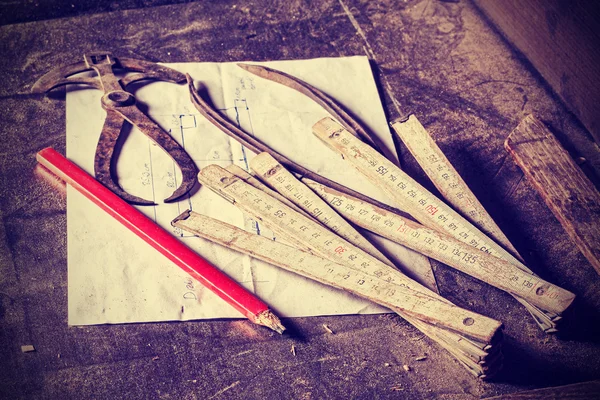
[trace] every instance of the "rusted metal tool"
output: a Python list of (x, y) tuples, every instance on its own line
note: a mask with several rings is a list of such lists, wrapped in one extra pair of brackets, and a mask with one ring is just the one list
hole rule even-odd
[[(180, 168), (182, 175), (182, 183), (164, 202), (175, 201), (190, 191), (196, 183), (197, 167), (185, 150), (166, 132), (139, 109), (136, 105), (136, 97), (125, 89), (128, 85), (143, 80), (158, 80), (179, 83), (185, 82), (185, 75), (173, 69), (150, 62), (128, 58), (115, 58), (109, 52), (93, 54), (84, 54), (84, 62), (78, 62), (56, 68), (49, 72), (37, 81), (32, 89), (33, 93), (45, 93), (55, 88), (69, 84), (84, 84), (105, 91), (100, 104), (108, 112), (95, 152), (94, 168), (95, 176), (100, 182), (126, 201), (141, 205), (154, 205), (155, 203), (127, 193), (118, 185), (114, 170), (117, 156), (115, 149), (125, 121), (135, 126), (165, 151)], [(81, 76), (71, 76), (91, 70), (96, 71), (97, 77)], [(126, 72), (135, 72), (118, 79), (115, 75), (115, 70)]]
[[(253, 136), (240, 129), (221, 114), (199, 95), (191, 77), (187, 75), (188, 84), (192, 103), (203, 116), (223, 132), (257, 154), (266, 151), (287, 168), (304, 178), (307, 178), (392, 212), (411, 218), (407, 213), (378, 201), (311, 171), (305, 168), (272, 149)], [(369, 137), (364, 128), (329, 97), (317, 89), (298, 79), (279, 71), (261, 66), (252, 66), (244, 64), (237, 65), (257, 75), (292, 88), (306, 95), (324, 108), (347, 129), (360, 139), (374, 144), (373, 138)]]
[(329, 96), (313, 86), (293, 76), (277, 70), (263, 66), (241, 63), (237, 63), (239, 67), (257, 76), (283, 85), (293, 89), (303, 94), (313, 100), (327, 111), (351, 133), (358, 138), (367, 143), (381, 153), (381, 149), (375, 138), (370, 135), (364, 127)]

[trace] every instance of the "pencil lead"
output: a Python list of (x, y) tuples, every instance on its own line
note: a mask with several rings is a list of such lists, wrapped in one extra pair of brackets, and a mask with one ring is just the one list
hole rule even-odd
[(282, 324), (278, 317), (270, 310), (266, 310), (255, 316), (255, 323), (265, 326), (275, 331), (282, 335), (286, 328)]

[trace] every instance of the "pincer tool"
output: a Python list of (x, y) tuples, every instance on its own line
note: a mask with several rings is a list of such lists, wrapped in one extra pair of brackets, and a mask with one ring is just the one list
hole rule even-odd
[[(46, 93), (58, 87), (70, 84), (81, 84), (105, 91), (100, 104), (107, 114), (95, 152), (94, 171), (96, 179), (120, 197), (131, 203), (141, 205), (154, 205), (153, 201), (146, 200), (128, 193), (119, 186), (115, 170), (118, 154), (115, 150), (124, 125), (126, 121), (136, 127), (158, 145), (170, 156), (181, 171), (182, 181), (178, 188), (164, 201), (169, 202), (176, 201), (190, 191), (196, 183), (197, 167), (184, 148), (137, 107), (135, 95), (126, 89), (133, 83), (145, 80), (155, 80), (179, 83), (187, 81), (185, 75), (173, 69), (155, 63), (129, 58), (116, 58), (110, 53), (84, 54), (84, 60), (55, 68), (39, 79), (32, 88), (33, 93)], [(93, 77), (79, 73), (94, 70), (97, 76)], [(119, 79), (116, 74), (119, 70), (126, 74)]]

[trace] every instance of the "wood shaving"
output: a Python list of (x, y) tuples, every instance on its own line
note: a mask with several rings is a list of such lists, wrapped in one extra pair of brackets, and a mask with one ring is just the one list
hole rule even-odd
[(327, 324), (322, 324), (323, 328), (329, 333), (331, 334), (335, 334), (333, 330), (330, 328), (329, 328)]

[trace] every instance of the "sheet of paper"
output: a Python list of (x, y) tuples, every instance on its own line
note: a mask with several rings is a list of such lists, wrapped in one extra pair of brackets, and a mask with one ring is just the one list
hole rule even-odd
[[(177, 267), (70, 187), (67, 198), (68, 236), (68, 317), (70, 325), (241, 317), (234, 309), (189, 277)], [(118, 183), (128, 192), (156, 202), (157, 206), (137, 207), (143, 212), (219, 268), (252, 291), (282, 317), (387, 312), (382, 308), (340, 291), (322, 285), (172, 228), (169, 222), (186, 209), (192, 209), (254, 232), (272, 237), (272, 233), (244, 215), (233, 206), (206, 188), (198, 187), (182, 201), (170, 204), (162, 203), (180, 183), (179, 170), (165, 153), (134, 127), (128, 132), (117, 162)], [(350, 187), (385, 201), (386, 197), (323, 145), (311, 134), (311, 125), (328, 115), (320, 106), (293, 90), (254, 76), (231, 63), (187, 63), (166, 65), (192, 76), (197, 85), (206, 88), (213, 104), (244, 130), (251, 133), (276, 150), (304, 166)], [(199, 168), (214, 163), (224, 166), (234, 163), (246, 169), (253, 154), (220, 131), (198, 113), (190, 102), (187, 86), (153, 81), (134, 92), (146, 113), (184, 146)], [(396, 154), (367, 57), (338, 58), (269, 62), (264, 64), (291, 74), (330, 94), (351, 111), (388, 146), (388, 154)], [(101, 92), (93, 89), (77, 90), (70, 88), (67, 95), (67, 157), (92, 174), (95, 148), (106, 115), (100, 106)], [(383, 246), (399, 264), (426, 271), (430, 268), (426, 258), (387, 241)]]

